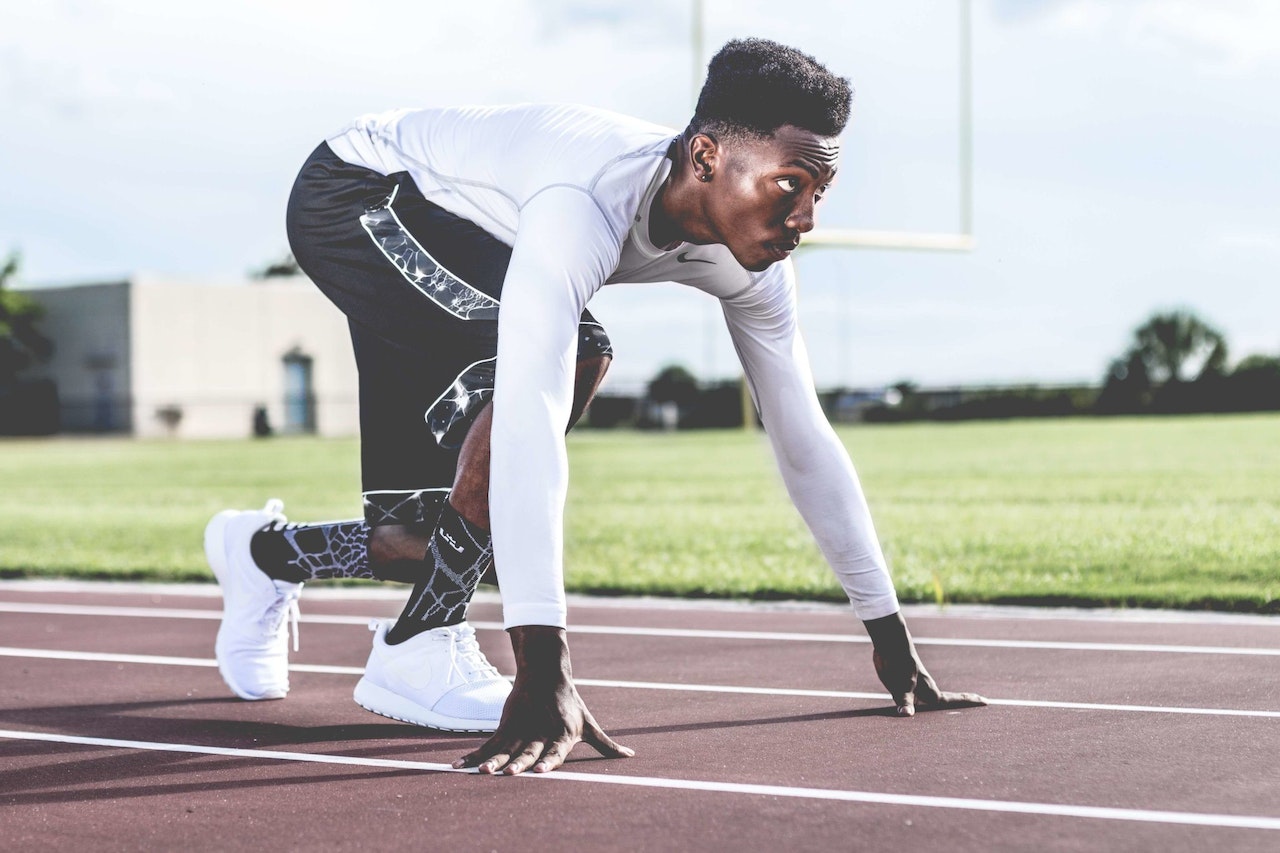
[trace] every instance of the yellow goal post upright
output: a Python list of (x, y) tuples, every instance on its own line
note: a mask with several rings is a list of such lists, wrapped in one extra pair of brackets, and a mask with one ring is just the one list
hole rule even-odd
[[(804, 236), (798, 250), (807, 252), (819, 248), (940, 252), (970, 252), (975, 246), (973, 223), (972, 43), (971, 0), (957, 0), (959, 12), (958, 41), (958, 132), (957, 136), (959, 180), (958, 230), (954, 232), (935, 232), (876, 230), (845, 228), (819, 228)], [(695, 102), (702, 84), (706, 60), (704, 53), (704, 0), (692, 0), (692, 69), (693, 95)], [(748, 432), (755, 429), (754, 406), (745, 376), (741, 382), (743, 426)]]

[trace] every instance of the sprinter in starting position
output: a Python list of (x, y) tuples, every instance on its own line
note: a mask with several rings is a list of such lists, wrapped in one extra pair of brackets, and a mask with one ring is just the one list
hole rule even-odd
[[(225, 595), (215, 654), (225, 682), (244, 699), (282, 698), (288, 691), (288, 622), (306, 580), (345, 577), (398, 581), (414, 585), (400, 618), (376, 625), (372, 654), (354, 693), (358, 704), (383, 716), (444, 730), (493, 732), (485, 744), (456, 762), (489, 773), (553, 770), (580, 739), (613, 758), (633, 754), (603, 732), (577, 693), (571, 677), (562, 569), (563, 517), (568, 475), (564, 437), (595, 393), (613, 357), (609, 339), (586, 305), (599, 288), (613, 283), (680, 282), (717, 297), (789, 493), (872, 638), (874, 667), (904, 717), (917, 709), (986, 704), (979, 695), (942, 693), (922, 664), (907, 629), (854, 467), (819, 406), (797, 319), (792, 252), (815, 223), (816, 207), (834, 179), (852, 95), (848, 82), (797, 50), (763, 39), (729, 41), (713, 58), (692, 120), (682, 133), (602, 110), (560, 105), (405, 110), (362, 117), (323, 141), (302, 167), (288, 205), (290, 243), (301, 268), (347, 316), (359, 372), (364, 518), (323, 524), (288, 524), (277, 500), (256, 511), (218, 513), (207, 527), (204, 548)], [(467, 604), (488, 567), (495, 566), (517, 667), (513, 686), (488, 663), (466, 621)]]

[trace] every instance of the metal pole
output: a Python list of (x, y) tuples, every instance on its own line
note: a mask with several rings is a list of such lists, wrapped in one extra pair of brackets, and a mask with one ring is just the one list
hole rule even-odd
[(972, 75), (972, 47), (971, 0), (960, 0), (959, 89), (959, 122), (960, 200), (960, 234), (971, 236), (974, 232), (973, 215), (973, 202)]
[(692, 0), (692, 24), (691, 29), (692, 49), (691, 53), (692, 63), (692, 93), (693, 101), (689, 114), (692, 115), (701, 86), (704, 67), (704, 61), (702, 51), (704, 39), (704, 7), (703, 0)]
[[(692, 99), (690, 115), (694, 113), (702, 84), (705, 67), (705, 61), (703, 53), (704, 37), (705, 8), (703, 0), (691, 0), (691, 15)], [(714, 304), (708, 303), (706, 309), (704, 332), (705, 340), (704, 354), (708, 375), (714, 370), (714, 330), (717, 313)], [(755, 431), (755, 408), (745, 375), (741, 380), (741, 408), (743, 419), (743, 429), (747, 431)]]

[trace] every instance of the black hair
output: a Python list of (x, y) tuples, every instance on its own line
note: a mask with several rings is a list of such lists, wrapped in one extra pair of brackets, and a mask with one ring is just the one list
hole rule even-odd
[(849, 119), (853, 93), (849, 80), (833, 74), (813, 57), (798, 50), (767, 39), (747, 38), (728, 41), (710, 61), (706, 80), (700, 93), (694, 116), (686, 132), (687, 137), (702, 132), (767, 136), (783, 125), (790, 124), (823, 136), (836, 136), (843, 130)]

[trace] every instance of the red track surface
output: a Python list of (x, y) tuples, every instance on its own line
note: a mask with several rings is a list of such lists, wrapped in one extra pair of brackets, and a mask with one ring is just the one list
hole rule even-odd
[[(0, 584), (0, 848), (54, 850), (301, 848), (756, 850), (930, 848), (944, 850), (1280, 850), (1280, 619), (997, 617), (962, 610), (908, 614), (926, 661), (945, 688), (979, 691), (994, 699), (1072, 704), (1065, 708), (1015, 704), (894, 719), (886, 698), (815, 695), (814, 691), (881, 694), (861, 628), (846, 610), (700, 607), (616, 602), (572, 605), (574, 666), (587, 702), (610, 733), (638, 752), (632, 760), (604, 761), (580, 745), (565, 771), (542, 777), (492, 778), (423, 768), (450, 762), (479, 742), (474, 736), (441, 734), (373, 716), (350, 701), (355, 671), (306, 671), (318, 667), (359, 668), (368, 654), (369, 635), (358, 620), (397, 613), (396, 601), (334, 591), (303, 595), (303, 643), (287, 701), (252, 703), (232, 699), (210, 663), (219, 601), (203, 589)], [(498, 668), (511, 672), (510, 651), (500, 630), (487, 629), (480, 641)], [(730, 636), (647, 636), (626, 628), (739, 632)], [(497, 622), (499, 610), (491, 600), (473, 607), (473, 622)], [(50, 613), (62, 605), (105, 612)], [(819, 636), (798, 638), (749, 636), (759, 632)], [(152, 617), (121, 612), (145, 607)]]

